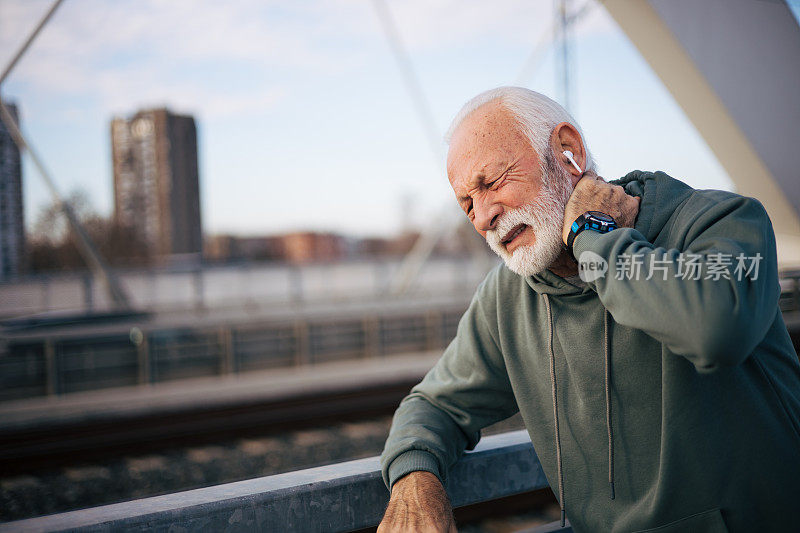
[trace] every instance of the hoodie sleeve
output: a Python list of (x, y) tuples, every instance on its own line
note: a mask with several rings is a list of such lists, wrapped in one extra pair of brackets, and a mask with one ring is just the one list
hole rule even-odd
[(425, 470), (434, 474), (445, 484), (448, 470), (466, 449), (473, 449), (479, 440), (481, 428), (512, 415), (518, 411), (501, 353), (496, 340), (497, 331), (492, 329), (486, 319), (485, 310), (493, 305), (496, 292), (491, 290), (491, 274), (477, 291), (468, 309), (460, 320), (456, 335), (436, 364), (402, 401), (394, 415), (392, 426), (380, 460), (384, 482), (390, 490), (397, 479), (413, 471)]
[(654, 246), (636, 229), (621, 228), (605, 234), (584, 230), (575, 240), (573, 251), (578, 260), (585, 251), (593, 252), (609, 263), (606, 276), (591, 282), (602, 302), (618, 323), (644, 331), (667, 346), (669, 350), (690, 360), (700, 372), (710, 372), (720, 367), (737, 365), (743, 362), (765, 336), (778, 311), (779, 287), (774, 233), (767, 213), (758, 200), (720, 191), (696, 191), (676, 215), (668, 232), (670, 248)]

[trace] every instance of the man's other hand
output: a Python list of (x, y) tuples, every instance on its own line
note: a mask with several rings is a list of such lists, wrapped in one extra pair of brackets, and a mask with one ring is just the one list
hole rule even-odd
[(378, 533), (415, 532), (457, 533), (452, 511), (448, 497), (441, 483), (434, 474), (424, 471), (416, 471), (408, 474), (399, 479), (393, 486), (389, 503), (383, 518), (378, 528)]
[(581, 215), (588, 211), (599, 211), (612, 217), (616, 222), (618, 227), (633, 227), (638, 212), (641, 198), (634, 196), (628, 195), (621, 186), (607, 183), (600, 177), (595, 174), (587, 172), (585, 176), (578, 181), (566, 205), (562, 233), (562, 240), (566, 244), (572, 223)]

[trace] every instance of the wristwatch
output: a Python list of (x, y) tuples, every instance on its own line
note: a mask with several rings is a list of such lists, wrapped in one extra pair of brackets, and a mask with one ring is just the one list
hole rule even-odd
[(579, 233), (586, 229), (589, 229), (601, 233), (607, 233), (617, 228), (617, 224), (613, 218), (607, 214), (597, 211), (587, 211), (576, 219), (572, 224), (567, 239), (567, 247), (574, 259), (573, 248), (572, 250), (574, 240)]

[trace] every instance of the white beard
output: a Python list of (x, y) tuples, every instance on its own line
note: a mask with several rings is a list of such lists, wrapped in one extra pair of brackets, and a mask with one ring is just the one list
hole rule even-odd
[[(531, 202), (516, 209), (506, 211), (497, 222), (497, 229), (486, 232), (486, 239), (491, 249), (503, 259), (508, 268), (517, 274), (525, 277), (540, 273), (549, 267), (558, 257), (563, 250), (562, 232), (565, 206), (571, 194), (570, 175), (552, 163), (552, 157), (542, 167), (543, 184), (539, 196)], [(519, 224), (527, 224), (535, 236), (534, 244), (517, 247), (513, 253), (509, 253), (501, 242), (508, 233)]]

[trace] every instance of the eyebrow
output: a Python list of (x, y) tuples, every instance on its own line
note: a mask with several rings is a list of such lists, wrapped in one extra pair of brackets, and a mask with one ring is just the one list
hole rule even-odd
[[(474, 188), (473, 184), (478, 185), (486, 179), (486, 174), (483, 172), (479, 172), (471, 178), (467, 184), (467, 189), (470, 190)], [(472, 198), (468, 195), (462, 195), (457, 198), (458, 203), (462, 203)]]
[[(469, 189), (475, 188), (469, 186), (475, 183), (475, 186), (485, 181), (487, 177), (487, 173), (480, 171), (473, 176), (470, 180), (467, 185)], [(497, 179), (501, 178), (506, 174), (514, 167), (516, 163), (512, 163), (505, 166), (505, 169), (500, 172)], [(457, 202), (462, 203), (472, 198), (468, 195), (462, 195), (457, 197)]]

